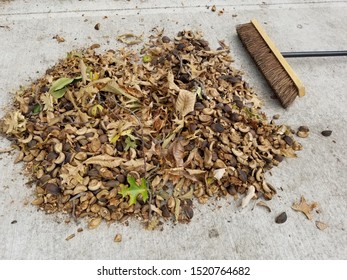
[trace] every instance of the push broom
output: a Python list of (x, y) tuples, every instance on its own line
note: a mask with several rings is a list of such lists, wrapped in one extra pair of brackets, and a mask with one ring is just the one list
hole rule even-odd
[(305, 96), (305, 89), (302, 83), (297, 76), (284, 57), (310, 57), (333, 56), (347, 56), (347, 51), (328, 51), (296, 52), (280, 52), (262, 27), (256, 19), (254, 19), (249, 23), (238, 25), (236, 28), (237, 33), (241, 41), (255, 62), (259, 69), (263, 74), (268, 83), (280, 101), (283, 107), (286, 108), (292, 103), (297, 96)]

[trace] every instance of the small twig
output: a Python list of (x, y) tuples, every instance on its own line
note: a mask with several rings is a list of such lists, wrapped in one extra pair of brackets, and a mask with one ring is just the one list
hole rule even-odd
[(72, 201), (72, 212), (71, 214), (73, 218), (76, 223), (78, 222), (77, 219), (77, 217), (75, 213), (76, 211), (76, 199), (77, 199), (86, 194), (86, 192), (82, 192), (78, 194), (69, 199), (69, 201)]
[(71, 201), (72, 201), (78, 198), (80, 198), (80, 197), (85, 195), (86, 193), (87, 192), (82, 192), (78, 194), (77, 194), (68, 200)]
[(180, 67), (176, 75), (177, 78), (182, 71), (183, 67), (183, 63), (182, 59), (177, 52), (178, 51), (173, 51), (172, 53), (174, 54), (179, 61), (180, 63)]

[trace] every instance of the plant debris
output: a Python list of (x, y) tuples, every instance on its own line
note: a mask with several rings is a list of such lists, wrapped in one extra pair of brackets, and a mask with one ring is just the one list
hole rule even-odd
[(329, 227), (328, 226), (328, 225), (322, 222), (318, 221), (315, 222), (317, 228), (320, 230), (324, 230)]
[[(264, 181), (264, 174), (274, 166), (278, 166), (284, 157), (294, 158), (301, 145), (294, 139), (290, 128), (285, 125), (277, 125), (268, 121), (266, 115), (260, 111), (261, 102), (253, 90), (243, 79), (240, 71), (233, 68), (229, 48), (223, 41), (218, 42), (221, 47), (216, 50), (212, 49), (199, 32), (181, 31), (173, 39), (160, 33), (151, 36), (139, 52), (125, 48), (97, 54), (93, 47), (68, 53), (67, 57), (47, 71), (45, 75), (28, 87), (22, 88), (16, 93), (13, 107), (1, 121), (1, 131), (18, 151), (16, 162), (24, 162), (28, 173), (36, 184), (36, 194), (32, 204), (49, 213), (62, 212), (70, 214), (74, 219), (89, 218), (88, 229), (95, 229), (104, 220), (125, 222), (131, 215), (147, 223), (149, 228), (158, 225), (160, 219), (171, 219), (177, 222), (188, 222), (194, 217), (193, 202), (206, 203), (211, 197), (241, 196), (243, 208), (253, 199), (262, 198), (269, 201), (276, 193), (276, 189)], [(117, 38), (128, 45), (142, 42), (142, 37), (125, 33)]]
[(301, 126), (298, 128), (297, 135), (297, 136), (303, 138), (307, 138), (309, 134), (309, 128), (306, 126)]
[(74, 238), (75, 236), (75, 234), (72, 234), (68, 236), (68, 238), (67, 236), (65, 240), (68, 241)]
[(255, 204), (258, 206), (263, 207), (267, 209), (269, 213), (270, 212), (272, 211), (270, 207), (263, 201), (260, 201)]
[(56, 39), (58, 43), (62, 43), (66, 41), (65, 40), (62, 36), (56, 35), (52, 38), (55, 39)]
[(114, 238), (114, 242), (121, 242), (122, 240), (122, 235), (120, 234), (116, 234), (116, 236)]
[(321, 132), (322, 135), (326, 137), (327, 137), (331, 136), (332, 132), (331, 130), (325, 130)]
[(121, 42), (126, 44), (127, 45), (133, 45), (141, 43), (143, 40), (143, 36), (140, 35), (140, 36), (130, 33), (126, 33), (126, 34), (119, 35), (117, 38), (117, 40)]
[(275, 222), (278, 224), (281, 224), (286, 222), (287, 220), (287, 216), (286, 212), (283, 212), (275, 218)]
[(303, 197), (305, 196), (301, 196), (300, 202), (295, 202), (292, 206), (291, 208), (296, 211), (298, 211), (304, 213), (307, 218), (307, 219), (312, 220), (312, 216), (311, 213), (313, 209), (317, 208), (317, 206), (318, 206), (316, 202), (310, 203), (312, 204), (307, 203), (305, 198)]

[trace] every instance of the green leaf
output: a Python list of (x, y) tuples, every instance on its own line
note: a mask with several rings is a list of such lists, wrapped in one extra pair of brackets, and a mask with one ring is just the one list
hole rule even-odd
[(60, 78), (54, 82), (53, 83), (50, 89), (50, 93), (51, 92), (57, 91), (62, 89), (73, 82), (75, 80), (72, 78), (68, 78), (62, 77), (64, 78)]
[(137, 147), (136, 141), (129, 136), (133, 136), (131, 134), (130, 135), (129, 134), (125, 140), (126, 145), (125, 150), (126, 151), (130, 149), (131, 148), (132, 148), (136, 149)]
[(64, 77), (60, 78), (54, 82), (53, 83), (49, 91), (50, 94), (57, 99), (63, 97), (66, 91), (66, 86), (67, 86), (76, 80), (81, 80), (83, 76), (79, 76), (75, 78), (66, 78)]
[(41, 112), (42, 110), (42, 105), (39, 103), (38, 103), (34, 105), (32, 111), (33, 114), (37, 114)]
[(148, 199), (147, 181), (143, 178), (141, 179), (141, 183), (142, 184), (138, 185), (134, 177), (128, 174), (127, 179), (127, 180), (130, 186), (128, 187), (123, 185), (121, 188), (122, 189), (118, 192), (122, 195), (123, 198), (127, 196), (129, 196), (129, 200), (128, 202), (129, 206), (136, 204), (137, 198), (140, 193), (142, 195), (142, 199), (145, 203)]

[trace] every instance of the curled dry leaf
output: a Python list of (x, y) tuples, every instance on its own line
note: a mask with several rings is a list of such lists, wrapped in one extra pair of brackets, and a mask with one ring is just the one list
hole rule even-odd
[(120, 166), (125, 160), (125, 159), (118, 157), (113, 157), (109, 155), (105, 154), (104, 155), (100, 155), (91, 157), (84, 161), (83, 163), (87, 165), (93, 164), (95, 165), (99, 165), (103, 167), (114, 168)]
[(307, 203), (305, 198), (303, 197), (305, 196), (301, 196), (300, 201), (301, 202), (295, 202), (292, 206), (291, 208), (296, 211), (298, 211), (304, 213), (307, 218), (307, 219), (312, 220), (312, 216), (311, 213), (313, 209), (317, 208), (317, 206), (318, 206), (316, 202), (310, 203), (312, 204)]

